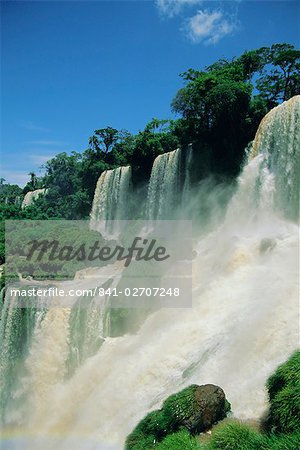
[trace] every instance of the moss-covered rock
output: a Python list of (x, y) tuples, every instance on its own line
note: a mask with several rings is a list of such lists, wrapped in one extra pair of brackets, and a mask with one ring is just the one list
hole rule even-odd
[(162, 409), (151, 412), (142, 420), (128, 437), (125, 446), (125, 450), (139, 450), (143, 442), (145, 449), (150, 450), (156, 444), (162, 441), (165, 437), (182, 429), (187, 431), (191, 434), (196, 434), (209, 428), (218, 421), (223, 419), (230, 409), (230, 405), (226, 400), (224, 392), (220, 387), (212, 385), (205, 385), (203, 386), (193, 385), (167, 398), (163, 404)]
[(230, 405), (226, 398), (223, 390), (219, 387), (211, 384), (201, 386), (193, 385), (178, 393), (171, 396), (164, 402), (163, 407), (164, 412), (170, 417), (172, 417), (173, 422), (179, 426), (184, 426), (192, 435), (203, 431), (209, 428), (216, 422), (225, 418), (227, 413), (230, 409)]

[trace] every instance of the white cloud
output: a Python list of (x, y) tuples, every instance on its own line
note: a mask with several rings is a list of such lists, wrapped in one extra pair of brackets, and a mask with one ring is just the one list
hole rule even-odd
[(226, 18), (223, 12), (218, 10), (213, 11), (203, 10), (199, 10), (196, 15), (189, 18), (185, 21), (185, 29), (189, 38), (194, 42), (197, 43), (203, 42), (205, 44), (215, 44), (219, 41), (224, 37), (233, 33), (236, 29), (236, 25), (234, 21), (228, 18)]
[(182, 11), (184, 7), (189, 6), (195, 5), (199, 5), (204, 0), (156, 0), (155, 2), (158, 9), (161, 14), (170, 18), (171, 18), (177, 15)]

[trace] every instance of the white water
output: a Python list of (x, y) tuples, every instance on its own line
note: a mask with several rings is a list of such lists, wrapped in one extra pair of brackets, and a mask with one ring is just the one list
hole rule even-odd
[(175, 209), (179, 207), (183, 198), (188, 194), (190, 186), (190, 177), (189, 172), (191, 163), (192, 149), (190, 146), (186, 151), (179, 149), (157, 156), (154, 162), (151, 174), (148, 190), (146, 210), (146, 215), (147, 219), (169, 219), (173, 217)]
[(39, 196), (44, 195), (45, 195), (46, 191), (46, 189), (42, 188), (44, 189), (39, 189), (32, 191), (27, 192), (23, 200), (22, 205), (22, 209), (27, 207), (33, 204), (34, 200), (36, 200)]
[[(70, 379), (64, 380), (66, 356), (70, 331), (69, 310), (50, 311), (34, 332), (34, 340), (25, 364), (31, 369), (27, 383), (31, 384), (28, 394), (30, 402), (22, 407), (27, 413), (12, 424), (22, 432), (40, 436), (22, 442), (22, 449), (100, 449), (121, 448), (126, 436), (146, 412), (159, 406), (168, 395), (192, 383), (216, 383), (224, 389), (234, 414), (240, 418), (259, 418), (266, 408), (265, 381), (279, 363), (285, 360), (298, 345), (298, 275), (299, 229), (297, 223), (290, 218), (299, 187), (297, 173), (299, 165), (299, 116), (300, 98), (298, 97), (270, 112), (258, 131), (249, 160), (240, 177), (236, 193), (231, 200), (224, 221), (209, 234), (198, 239), (195, 248), (197, 255), (193, 268), (193, 309), (164, 309), (150, 315), (137, 334), (107, 339), (94, 355), (86, 359)], [(276, 151), (279, 138), (282, 147)], [(23, 390), (28, 385), (23, 381)], [(282, 197), (286, 203), (280, 205)], [(290, 142), (298, 143), (295, 148)]]
[[(269, 172), (274, 184), (274, 194), (272, 207), (276, 210), (285, 214), (295, 220), (299, 219), (299, 192), (300, 160), (299, 156), (300, 146), (300, 133), (298, 132), (300, 124), (300, 115), (299, 100), (300, 96), (296, 96), (289, 101), (283, 103), (279, 108), (275, 108), (268, 114), (263, 119), (258, 130), (253, 146), (252, 157), (261, 154), (265, 161), (264, 165), (265, 170)], [(289, 130), (296, 130), (293, 133)]]
[[(128, 203), (131, 190), (131, 169), (129, 165), (125, 167), (121, 167), (111, 170), (104, 171), (100, 176), (97, 183), (91, 213), (91, 229), (96, 229), (106, 236), (114, 236), (118, 234), (120, 230), (120, 221), (118, 226), (118, 221), (123, 220), (128, 218)], [(98, 221), (104, 221), (101, 223)]]

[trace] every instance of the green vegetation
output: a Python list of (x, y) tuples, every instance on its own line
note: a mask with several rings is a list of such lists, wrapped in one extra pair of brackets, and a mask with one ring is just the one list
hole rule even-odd
[(210, 440), (207, 444), (207, 450), (225, 450), (229, 449), (240, 450), (258, 450), (263, 448), (263, 443), (264, 439), (262, 435), (257, 431), (244, 424), (237, 421), (232, 421), (215, 428), (217, 428), (213, 433)]
[(200, 153), (204, 147), (209, 149), (209, 166), (210, 172), (228, 176), (234, 176), (239, 172), (243, 157), (243, 151), (246, 146), (254, 137), (257, 128), (262, 118), (268, 110), (300, 92), (300, 52), (291, 45), (287, 44), (276, 44), (271, 47), (246, 52), (238, 58), (231, 61), (223, 59), (210, 66), (203, 71), (199, 71), (191, 69), (181, 75), (187, 85), (179, 90), (172, 103), (172, 107), (175, 112), (182, 114), (183, 120), (177, 123), (178, 134), (182, 143), (192, 142)]
[(154, 444), (162, 440), (166, 435), (175, 431), (175, 427), (172, 421), (172, 417), (168, 417), (163, 410), (158, 410), (148, 413), (145, 418), (141, 420), (132, 433), (127, 438), (125, 446), (126, 450), (139, 450), (139, 448), (153, 448)]
[(211, 436), (207, 435), (196, 436), (187, 428), (182, 425), (187, 415), (190, 415), (194, 404), (194, 398), (192, 394), (195, 387), (192, 386), (170, 397), (165, 401), (161, 410), (152, 412), (141, 421), (127, 439), (126, 444), (126, 450), (154, 449), (163, 450), (180, 450), (185, 449), (198, 450), (294, 450), (300, 448), (300, 397), (299, 393), (300, 383), (300, 352), (298, 351), (291, 356), (288, 361), (281, 365), (267, 381), (267, 386), (270, 402), (270, 412), (264, 433), (252, 426), (232, 419), (223, 421), (213, 428)]
[[(290, 435), (283, 434), (279, 435), (272, 434), (270, 435), (262, 433), (243, 423), (233, 420), (227, 423), (221, 424), (213, 431), (210, 439), (206, 443), (199, 441), (199, 449), (204, 450), (284, 450), (294, 450), (300, 448), (300, 433), (299, 431)], [(171, 446), (168, 450), (174, 450)]]
[(197, 450), (201, 448), (199, 444), (196, 439), (189, 434), (185, 429), (180, 431), (169, 435), (160, 443), (154, 448), (157, 450), (171, 450), (169, 449), (176, 450)]
[(205, 430), (219, 420), (222, 420), (230, 409), (230, 404), (226, 401), (224, 393), (221, 389), (213, 385), (208, 385), (202, 386), (192, 385), (179, 392), (168, 397), (164, 402), (160, 410), (152, 411), (142, 420), (128, 437), (125, 446), (126, 450), (136, 450), (140, 448), (154, 448), (160, 441), (165, 445), (160, 448), (167, 448), (167, 445), (174, 445), (174, 449), (180, 448), (179, 442), (187, 442), (191, 449), (197, 448), (196, 442), (191, 436)]
[(277, 433), (292, 433), (297, 430), (300, 431), (300, 352), (295, 352), (287, 362), (281, 365), (269, 379), (267, 385), (270, 403), (270, 412), (267, 424), (270, 431)]

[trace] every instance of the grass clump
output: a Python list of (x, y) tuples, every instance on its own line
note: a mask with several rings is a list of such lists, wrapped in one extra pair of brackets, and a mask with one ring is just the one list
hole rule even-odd
[(207, 444), (207, 450), (262, 450), (263, 436), (259, 432), (238, 421), (232, 421), (221, 425), (216, 428)]
[(130, 435), (126, 438), (125, 449), (128, 450), (149, 450), (154, 448), (155, 443), (160, 441), (169, 433), (173, 431), (174, 427), (172, 423), (172, 418), (164, 414), (163, 410), (157, 410), (151, 412), (144, 417), (139, 423)]
[(273, 434), (265, 438), (264, 443), (262, 450), (293, 450), (300, 449), (300, 432), (295, 433), (287, 435), (275, 435)]
[(293, 354), (289, 360), (280, 366), (268, 380), (267, 385), (270, 403), (270, 407), (269, 416), (267, 422), (267, 429), (272, 432), (289, 434), (300, 430), (300, 352), (298, 351)]
[(160, 443), (155, 448), (155, 450), (199, 450), (203, 448), (200, 445), (195, 438), (191, 436), (187, 430), (181, 430), (177, 432), (169, 435)]
[(288, 386), (294, 385), (300, 382), (300, 351), (296, 351), (298, 352), (293, 353), (291, 357), (285, 362), (278, 367), (274, 373), (269, 378), (267, 382), (267, 387), (270, 401), (272, 401), (278, 392), (284, 388)]

